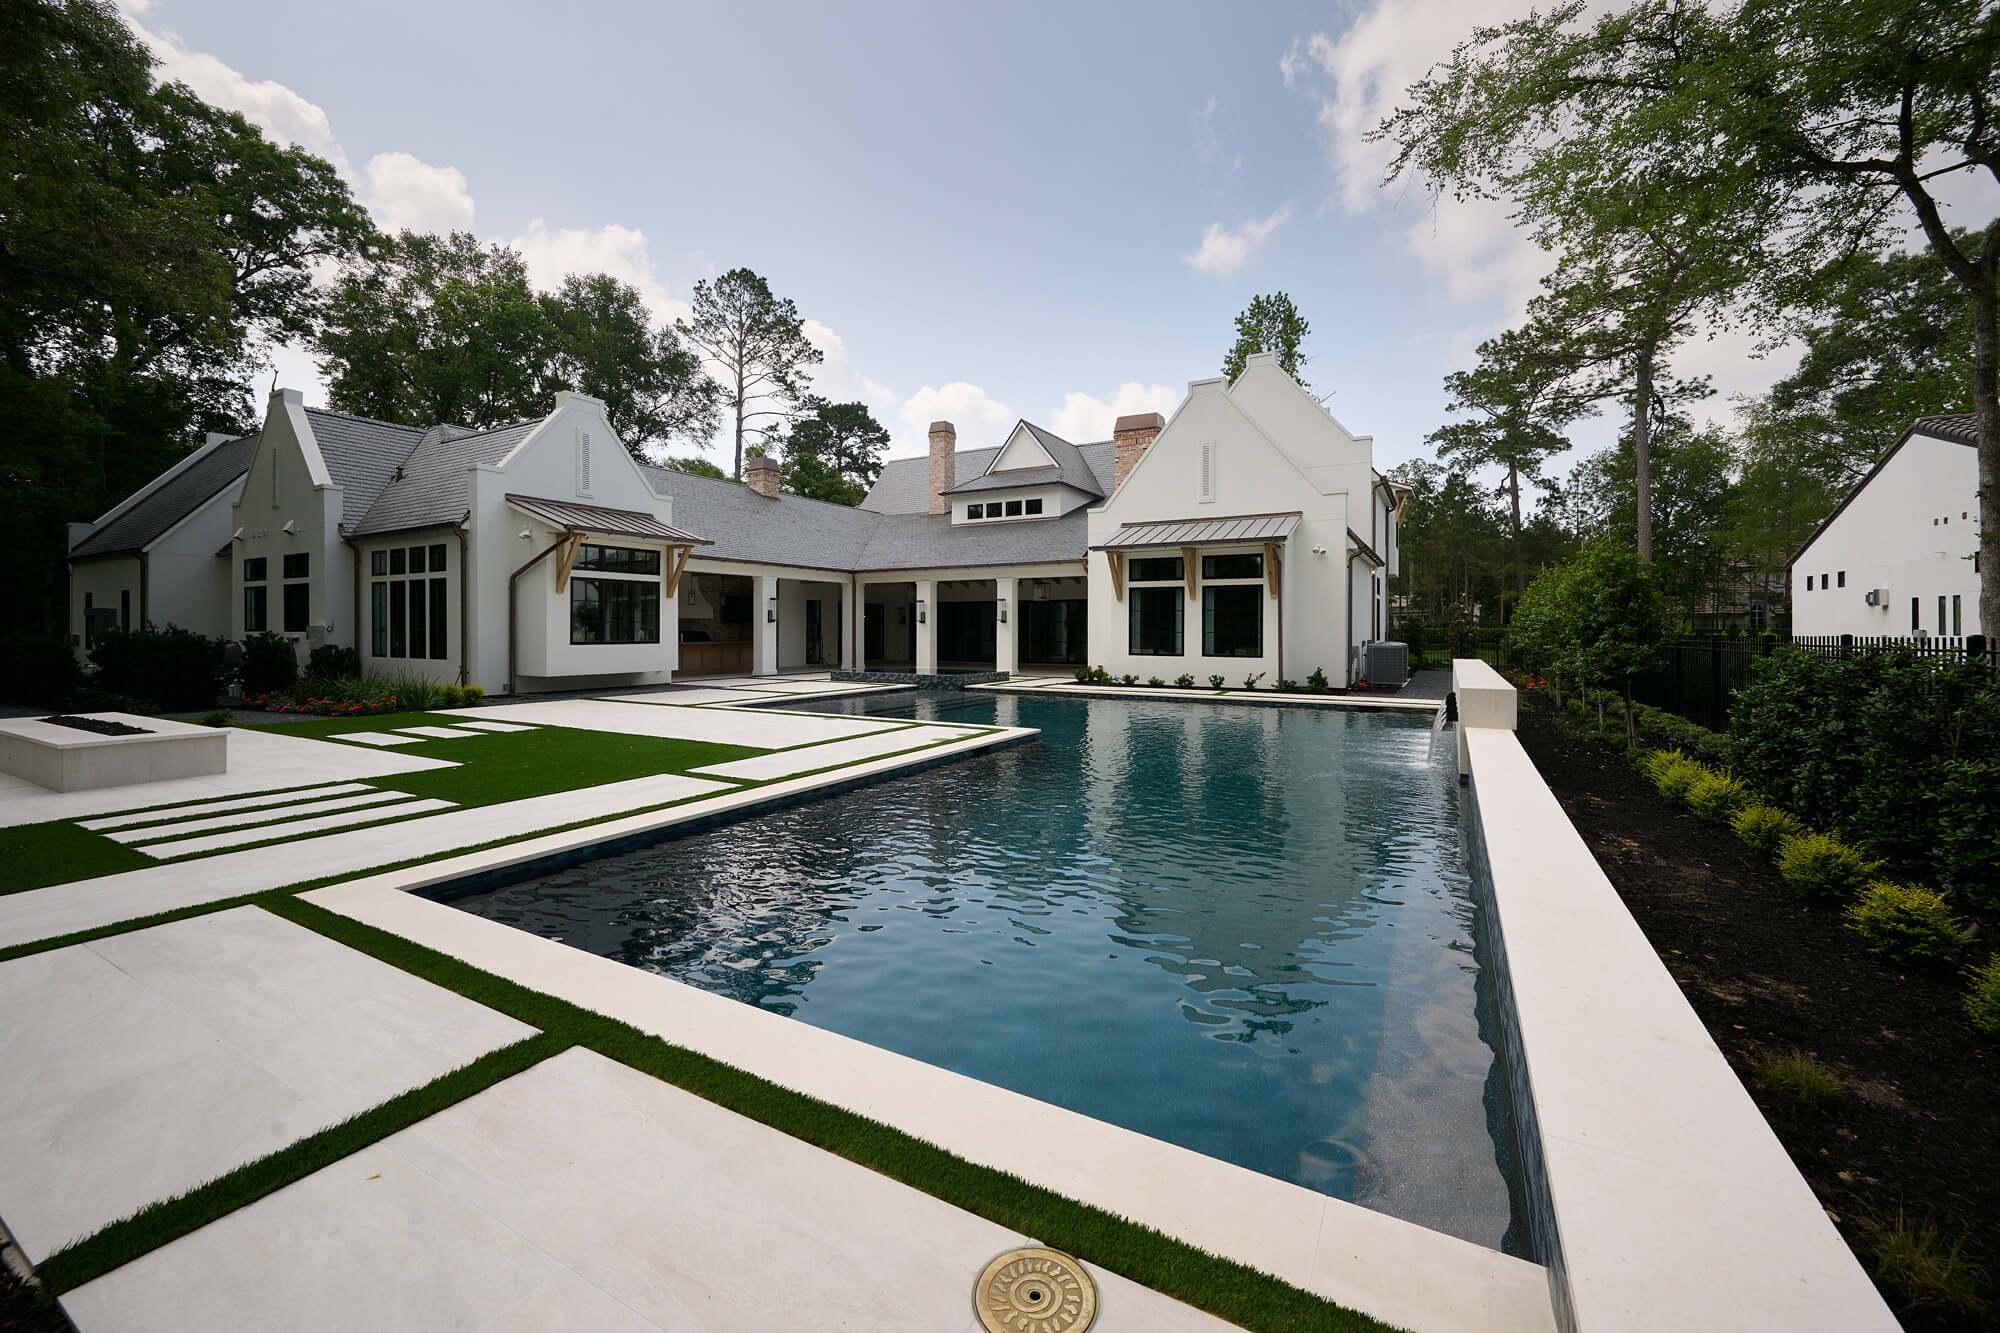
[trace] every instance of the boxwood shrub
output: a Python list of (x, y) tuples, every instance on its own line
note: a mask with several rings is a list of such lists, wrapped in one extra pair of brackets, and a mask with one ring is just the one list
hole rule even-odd
[(1989, 1036), (2000, 1037), (2000, 954), (1996, 954), (1983, 965), (1970, 971), (1968, 991), (1963, 1004), (1975, 1028)]
[(1731, 824), (1737, 811), (1754, 801), (1752, 794), (1744, 784), (1727, 774), (1705, 771), (1688, 787), (1685, 798), (1689, 808), (1702, 817), (1717, 823)]
[(1875, 878), (1881, 867), (1832, 834), (1808, 832), (1785, 841), (1779, 850), (1778, 865), (1782, 877), (1804, 897), (1846, 903), (1858, 897)]
[(99, 638), (90, 658), (97, 669), (90, 683), (95, 689), (147, 701), (161, 709), (171, 711), (209, 710), (216, 705), (225, 643), (170, 624), (167, 627), (105, 633)]
[(1921, 886), (1879, 881), (1870, 885), (1845, 913), (1848, 925), (1862, 935), (1870, 950), (1900, 963), (1925, 962), (1950, 956), (1968, 941), (1967, 933), (1940, 894)]
[(1749, 847), (1769, 857), (1776, 858), (1786, 840), (1796, 837), (1805, 831), (1803, 825), (1786, 811), (1760, 803), (1752, 803), (1739, 809), (1730, 822), (1732, 830)]

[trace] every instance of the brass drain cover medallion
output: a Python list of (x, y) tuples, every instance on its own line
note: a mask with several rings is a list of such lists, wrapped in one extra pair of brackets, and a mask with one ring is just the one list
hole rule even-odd
[(1092, 1279), (1078, 1260), (1048, 1248), (1030, 1247), (1009, 1251), (993, 1259), (981, 1273), (974, 1292), (976, 1312), (987, 1333), (1082, 1333), (1090, 1327), (1097, 1311), (1097, 1295)]

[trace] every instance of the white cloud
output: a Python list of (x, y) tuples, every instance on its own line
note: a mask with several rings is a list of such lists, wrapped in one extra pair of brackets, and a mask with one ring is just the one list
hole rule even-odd
[(1292, 205), (1288, 202), (1265, 219), (1247, 221), (1232, 230), (1219, 223), (1210, 224), (1205, 231), (1199, 249), (1193, 254), (1184, 256), (1185, 261), (1201, 272), (1214, 276), (1228, 276), (1242, 267), (1255, 249), (1261, 246), (1275, 230), (1292, 216)]
[(1012, 410), (992, 398), (982, 387), (966, 382), (950, 382), (940, 386), (923, 386), (905, 401), (900, 412), (901, 430), (893, 429), (892, 455), (903, 456), (928, 450), (928, 426), (934, 420), (949, 420), (956, 426), (959, 449), (997, 446), (1008, 428), (1019, 418)]
[(1183, 398), (1181, 391), (1165, 385), (1144, 385), (1135, 381), (1122, 384), (1105, 400), (1083, 392), (1067, 392), (1063, 406), (1054, 413), (1051, 428), (1058, 436), (1076, 443), (1099, 441), (1110, 438), (1116, 419), (1121, 416), (1151, 412), (1171, 416)]
[(527, 232), (506, 243), (522, 255), (531, 282), (542, 290), (555, 290), (571, 273), (606, 273), (636, 288), (656, 319), (662, 325), (690, 314), (688, 303), (674, 296), (659, 275), (643, 231), (613, 223), (593, 228), (553, 228), (542, 217), (531, 220)]
[(868, 378), (853, 367), (845, 341), (833, 329), (814, 319), (804, 319), (803, 326), (805, 337), (824, 354), (822, 363), (813, 369), (812, 391), (832, 402), (861, 402), (879, 419), (888, 424), (899, 399), (894, 391)]
[(132, 17), (151, 9), (151, 0), (126, 0), (122, 7), (129, 25), (159, 60), (158, 76), (163, 82), (183, 82), (207, 102), (238, 112), (276, 141), (301, 147), (330, 161), (344, 176), (351, 176), (349, 164), (323, 109), (286, 86), (270, 80), (253, 81), (212, 55), (185, 50), (176, 34), (151, 32)]
[(390, 232), (404, 230), (445, 232), (472, 229), (476, 209), (464, 174), (455, 168), (430, 165), (404, 151), (377, 154), (366, 164), (364, 198), (378, 225)]

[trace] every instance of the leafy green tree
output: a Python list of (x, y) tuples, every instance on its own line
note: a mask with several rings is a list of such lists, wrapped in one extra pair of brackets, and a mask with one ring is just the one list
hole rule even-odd
[(553, 331), (552, 350), (539, 397), (546, 402), (558, 388), (573, 387), (605, 402), (608, 421), (635, 457), (645, 460), (651, 448), (677, 440), (703, 444), (713, 437), (719, 420), (718, 387), (703, 371), (699, 358), (683, 344), (671, 326), (654, 327), (647, 306), (636, 288), (607, 274), (571, 275), (557, 292), (540, 296), (542, 311)]
[(1306, 384), (1302, 372), (1308, 359), (1301, 347), (1311, 327), (1286, 293), (1254, 296), (1249, 306), (1235, 317), (1236, 338), (1223, 363), (1223, 374), (1232, 382), (1243, 373), (1250, 355), (1265, 351), (1276, 352), (1279, 367), (1301, 384)]
[(1490, 493), (1461, 468), (1452, 469), (1424, 460), (1411, 460), (1392, 470), (1387, 476), (1411, 489), (1399, 538), (1400, 570), (1390, 589), (1429, 624), (1460, 632), (1471, 629), (1500, 605), (1503, 596), (1506, 544), (1501, 520)]
[(155, 86), (151, 58), (108, 5), (79, 0), (23, 0), (0, 8), (0, 228), (0, 411), (11, 425), (0, 447), (0, 520), (27, 554), (0, 594), (0, 622), (57, 627), (65, 616), (63, 523), (101, 513), (183, 455), (208, 431), (238, 431), (250, 416), (249, 383), (267, 345), (310, 329), (318, 314), (315, 268), (366, 250), (374, 230), (328, 164), (298, 150), (273, 146), (241, 117), (206, 105), (180, 85)]
[(728, 475), (717, 465), (703, 458), (692, 456), (669, 456), (660, 461), (659, 466), (692, 475), (707, 477), (720, 480), (729, 480)]
[(697, 282), (693, 296), (691, 317), (677, 322), (676, 329), (711, 365), (733, 424), (735, 479), (741, 480), (746, 444), (758, 444), (779, 431), (806, 397), (812, 367), (823, 361), (823, 353), (808, 340), (794, 302), (774, 295), (765, 279), (746, 268), (737, 268), (716, 279)]
[(404, 231), (371, 260), (350, 266), (335, 285), (317, 345), (332, 407), (360, 415), (422, 427), (445, 422), (486, 429), (544, 414), (550, 367), (555, 357), (555, 331), (530, 285), (521, 255), (504, 246), (480, 243), (471, 233), (455, 232), (448, 236)]
[(1577, 397), (1617, 397), (1628, 405), (1636, 475), (1635, 544), (1642, 560), (1653, 555), (1652, 432), (1674, 398), (1707, 391), (1700, 383), (1674, 383), (1670, 355), (1700, 327), (1721, 321), (1757, 270), (1777, 206), (1772, 183), (1743, 168), (1675, 114), (1674, 97), (1721, 39), (1704, 6), (1640, 3), (1579, 28), (1583, 0), (1570, 0), (1549, 11), (1479, 30), (1409, 91), (1410, 100), (1370, 133), (1398, 146), (1389, 177), (1416, 176), (1437, 196), (1505, 198), (1536, 241), (1560, 257), (1531, 311), (1533, 338), (1574, 368)]
[(860, 504), (882, 469), (881, 459), (890, 441), (889, 433), (860, 402), (834, 404), (814, 395), (806, 400), (803, 413), (793, 422), (783, 441), (781, 483), (784, 489), (796, 495), (852, 506)]
[[(1915, 418), (1936, 413), (1971, 411), (1974, 376), (1972, 301), (1934, 253), (1895, 251), (1861, 252), (1827, 270), (1817, 306), (1799, 317), (1796, 334), (1805, 349), (1797, 369), (1773, 385), (1756, 407), (1751, 426), (1761, 449), (1789, 456), (1801, 481), (1816, 482), (1837, 496), (1856, 484)], [(1961, 247), (1975, 244), (1962, 229), (1954, 234)]]
[(1496, 466), (1506, 469), (1505, 493), (1509, 500), (1517, 598), (1527, 587), (1520, 481), (1538, 479), (1544, 461), (1569, 446), (1562, 429), (1590, 409), (1566, 389), (1575, 368), (1531, 332), (1509, 331), (1480, 345), (1477, 368), (1453, 373), (1446, 378), (1447, 412), (1465, 412), (1469, 419), (1444, 425), (1426, 438), (1438, 447), (1439, 457), (1472, 468)]
[(1520, 602), (1510, 632), (1510, 649), (1561, 686), (1618, 689), (1625, 704), (1628, 747), (1637, 741), (1630, 690), (1633, 676), (1664, 664), (1663, 648), (1677, 625), (1652, 563), (1642, 560), (1631, 546), (1603, 536), (1588, 543), (1574, 559), (1539, 572)]

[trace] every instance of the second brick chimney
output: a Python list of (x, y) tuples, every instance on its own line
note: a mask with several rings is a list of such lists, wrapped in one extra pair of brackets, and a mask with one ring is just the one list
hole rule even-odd
[(933, 421), (929, 428), (929, 466), (930, 488), (929, 513), (934, 514), (948, 513), (952, 505), (945, 493), (955, 486), (955, 467), (956, 435), (954, 425), (948, 421)]
[(1120, 416), (1115, 422), (1113, 434), (1114, 446), (1114, 491), (1120, 486), (1166, 424), (1163, 417), (1159, 412), (1148, 413)]
[(776, 460), (762, 455), (753, 455), (745, 461), (745, 479), (750, 488), (758, 494), (774, 499), (778, 497), (780, 486), (780, 466)]

